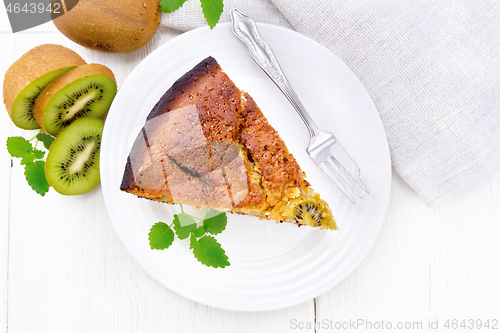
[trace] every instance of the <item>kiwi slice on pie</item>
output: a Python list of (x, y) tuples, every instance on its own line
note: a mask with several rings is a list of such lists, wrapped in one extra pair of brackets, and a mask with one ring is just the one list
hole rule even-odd
[(91, 117), (100, 119), (104, 117), (109, 109), (117, 90), (115, 78), (111, 70), (105, 66), (98, 64), (85, 64), (77, 67), (68, 71), (54, 80), (41, 92), (39, 98), (35, 101), (34, 112), (35, 118), (44, 130), (51, 135), (56, 136), (63, 129), (79, 118)]
[(324, 228), (331, 229), (336, 227), (336, 224), (326, 202), (318, 197), (310, 196), (307, 197), (302, 196), (289, 200), (283, 212), (283, 216), (293, 220), (294, 223), (303, 224), (318, 228)]
[(7, 110), (14, 124), (19, 127), (25, 129), (36, 129), (41, 127), (35, 119), (33, 112), (35, 101), (43, 89), (53, 80), (64, 73), (78, 65), (85, 64), (85, 61), (77, 54), (71, 50), (59, 45), (51, 44), (44, 44), (30, 50), (13, 63), (7, 71), (5, 75), (3, 89), (4, 102)]
[(82, 194), (88, 192), (94, 188), (100, 183), (99, 160), (99, 156), (104, 123), (102, 120), (90, 118), (82, 118), (75, 121), (61, 132), (54, 141), (47, 156), (45, 167), (46, 177), (49, 184), (58, 192), (65, 195), (73, 195)]

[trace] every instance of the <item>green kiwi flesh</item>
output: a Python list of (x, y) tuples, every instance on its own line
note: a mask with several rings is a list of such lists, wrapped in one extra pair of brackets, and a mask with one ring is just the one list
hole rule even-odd
[(69, 66), (49, 72), (41, 76), (26, 86), (19, 94), (14, 101), (11, 114), (12, 120), (16, 126), (28, 130), (41, 128), (35, 119), (33, 112), (33, 109), (36, 99), (44, 88), (53, 80), (62, 74), (75, 67), (76, 66)]
[(90, 75), (74, 81), (62, 88), (53, 96), (45, 109), (43, 121), (45, 130), (50, 134), (56, 136), (64, 128), (73, 122), (75, 119), (87, 117), (94, 118), (103, 118), (109, 109), (117, 90), (115, 81), (105, 75), (98, 74), (94, 75)]
[(83, 118), (75, 121), (61, 132), (54, 141), (47, 156), (45, 168), (46, 176), (49, 183), (56, 191), (64, 195), (73, 195), (82, 194), (88, 192), (94, 188), (100, 183), (99, 160), (99, 156), (104, 123), (101, 119)]
[(309, 225), (313, 227), (321, 227), (332, 226), (336, 227), (335, 221), (329, 212), (327, 203), (322, 199), (315, 197), (309, 197), (302, 196), (292, 199), (288, 203), (283, 212), (283, 216), (293, 219), (294, 223)]

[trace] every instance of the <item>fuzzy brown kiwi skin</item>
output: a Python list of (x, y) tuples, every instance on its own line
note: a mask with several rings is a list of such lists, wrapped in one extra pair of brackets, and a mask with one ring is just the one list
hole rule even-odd
[(160, 23), (161, 10), (159, 0), (80, 0), (76, 6), (65, 14), (52, 19), (58, 30), (71, 40), (81, 45), (95, 50), (113, 53), (126, 53), (134, 51), (142, 47), (153, 37)]
[(29, 84), (41, 76), (58, 69), (66, 67), (82, 65), (86, 63), (80, 56), (73, 51), (60, 45), (52, 44), (46, 44), (35, 47), (26, 53), (10, 66), (5, 75), (3, 89), (3, 95), (4, 103), (10, 118), (12, 118), (12, 107), (16, 98), (23, 89)]
[(34, 110), (34, 115), (36, 120), (45, 132), (44, 122), (43, 121), (45, 110), (52, 97), (61, 89), (76, 80), (91, 75), (101, 74), (109, 77), (116, 83), (115, 77), (112, 71), (106, 66), (98, 64), (87, 64), (85, 65), (77, 66), (53, 80), (40, 94), (35, 103)]

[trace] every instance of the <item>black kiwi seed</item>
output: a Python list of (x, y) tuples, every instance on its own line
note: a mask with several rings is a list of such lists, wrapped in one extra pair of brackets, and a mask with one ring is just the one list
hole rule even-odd
[(292, 209), (293, 214), (293, 218), (296, 223), (305, 224), (309, 224), (318, 227), (322, 225), (323, 218), (322, 215), (323, 209), (319, 200), (315, 199), (311, 199), (303, 202), (303, 199), (297, 199), (297, 200)]

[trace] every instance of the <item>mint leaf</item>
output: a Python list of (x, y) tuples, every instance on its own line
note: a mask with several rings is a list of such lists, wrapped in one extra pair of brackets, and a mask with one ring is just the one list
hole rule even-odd
[(227, 222), (227, 217), (225, 213), (218, 211), (214, 209), (210, 209), (206, 214), (204, 219), (203, 221), (203, 225), (208, 232), (214, 235), (215, 235), (221, 232), (226, 228)]
[(54, 140), (54, 137), (44, 133), (39, 133), (36, 137), (38, 140), (42, 142), (44, 146), (47, 150), (50, 149), (51, 145)]
[(165, 13), (171, 13), (173, 12), (182, 6), (186, 0), (161, 0), (160, 2), (161, 10)]
[(188, 225), (195, 224), (196, 222), (193, 217), (186, 213), (180, 213), (178, 214), (177, 214), (179, 221), (180, 226), (183, 227), (187, 226)]
[(33, 153), (34, 152), (28, 152), (23, 156), (21, 161), (20, 164), (22, 165), (26, 165), (32, 163), (34, 161), (35, 157)]
[[(188, 215), (184, 213), (179, 213), (181, 214), (175, 214), (173, 220), (175, 232), (179, 238), (180, 239), (186, 239), (190, 234), (192, 232), (197, 228), (196, 223), (189, 224), (183, 227), (181, 224), (180, 219), (186, 219), (191, 218), (194, 223), (194, 219)], [(187, 217), (186, 217), (182, 215), (187, 215)]]
[(33, 149), (32, 151), (28, 152), (24, 155), (23, 156), (20, 164), (22, 165), (26, 165), (33, 162), (36, 159), (41, 159), (45, 156), (45, 152), (37, 149)]
[(190, 246), (196, 259), (206, 266), (210, 266), (215, 268), (220, 267), (222, 268), (230, 265), (228, 258), (225, 254), (225, 252), (215, 238), (211, 236), (204, 236), (198, 240), (194, 234), (192, 234), (190, 240)]
[(170, 227), (166, 223), (158, 222), (152, 226), (148, 235), (149, 237), (149, 241), (151, 249), (156, 249), (160, 250), (167, 249), (173, 243), (174, 239), (174, 233)]
[(219, 215), (221, 214), (225, 214), (224, 212), (211, 208), (210, 208), (205, 215), (204, 219), (206, 220)]
[(34, 149), (33, 152), (34, 158), (37, 159), (42, 159), (45, 155), (45, 151), (37, 150), (39, 149)]
[(206, 232), (206, 230), (204, 226), (201, 226), (197, 228), (193, 231), (193, 234), (197, 237), (199, 237), (203, 236)]
[(25, 156), (25, 155), (33, 150), (33, 148), (30, 142), (24, 138), (19, 136), (15, 137), (9, 137), (7, 140), (7, 149), (9, 153), (11, 156), (21, 158)]
[(219, 20), (222, 12), (223, 12), (223, 0), (201, 0), (201, 4), (203, 13), (205, 18), (211, 29), (213, 29)]
[(45, 166), (45, 161), (37, 161), (26, 164), (24, 173), (27, 181), (30, 186), (39, 194), (43, 196), (47, 193), (49, 189), (49, 185), (46, 179), (44, 170)]

